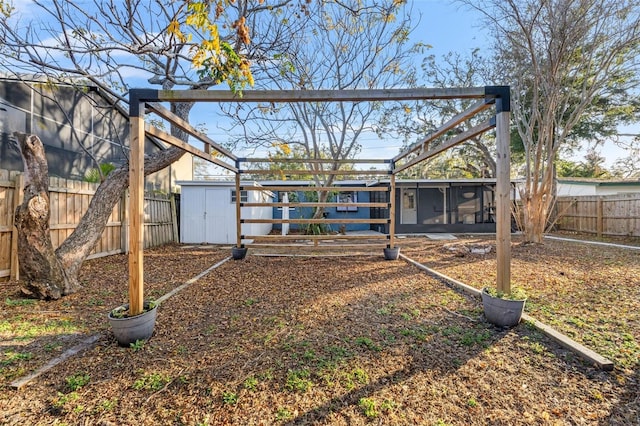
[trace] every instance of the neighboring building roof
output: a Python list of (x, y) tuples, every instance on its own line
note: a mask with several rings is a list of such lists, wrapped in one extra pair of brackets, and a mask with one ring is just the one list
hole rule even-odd
[(584, 185), (595, 186), (640, 186), (640, 180), (605, 180), (593, 178), (559, 178), (557, 182), (564, 184)]

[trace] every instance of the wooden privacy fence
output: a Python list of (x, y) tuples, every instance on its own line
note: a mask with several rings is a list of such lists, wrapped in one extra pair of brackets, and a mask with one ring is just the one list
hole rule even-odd
[(574, 231), (595, 234), (599, 236), (605, 235), (620, 236), (640, 236), (640, 193), (631, 193), (629, 194), (619, 194), (603, 196), (592, 196), (558, 197), (556, 202), (557, 226), (560, 230)]
[[(51, 237), (54, 248), (58, 247), (73, 231), (86, 211), (99, 184), (50, 177), (49, 189), (50, 193), (50, 221)], [(21, 173), (0, 169), (0, 280), (8, 277), (15, 278), (18, 270), (17, 245), (17, 233), (13, 226), (15, 208), (23, 201), (23, 178)], [(144, 204), (145, 248), (153, 247), (178, 240), (175, 205), (173, 197), (160, 194), (146, 194)], [(101, 237), (89, 258), (100, 257), (127, 252), (127, 196), (124, 196), (114, 207)]]

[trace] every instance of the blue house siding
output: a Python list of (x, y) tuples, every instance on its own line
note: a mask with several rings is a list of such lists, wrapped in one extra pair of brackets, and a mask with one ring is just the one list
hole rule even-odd
[[(325, 217), (328, 219), (328, 225), (331, 231), (339, 232), (342, 224), (338, 223), (330, 223), (331, 220), (346, 218), (351, 219), (370, 219), (370, 207), (357, 207), (356, 210), (340, 211), (335, 207), (324, 208)], [(290, 219), (306, 218), (307, 219), (312, 217), (314, 208), (310, 207), (298, 207), (289, 209), (289, 215)], [(342, 192), (355, 192), (358, 203), (368, 203), (370, 200), (370, 192), (358, 191), (356, 186), (344, 186)], [(351, 231), (366, 230), (370, 229), (370, 225), (366, 223), (350, 223), (345, 225), (347, 231)], [(298, 202), (308, 202), (305, 191), (296, 191), (295, 196)], [(282, 219), (282, 208), (274, 207), (273, 214), (274, 219)], [(273, 202), (280, 202), (284, 192), (280, 190), (275, 196)], [(297, 224), (291, 224), (290, 229), (296, 231), (300, 230), (303, 225)], [(277, 223), (273, 225), (274, 229), (281, 230), (281, 224)], [(336, 201), (336, 196), (332, 195), (328, 201)], [(289, 202), (295, 202), (291, 196)]]

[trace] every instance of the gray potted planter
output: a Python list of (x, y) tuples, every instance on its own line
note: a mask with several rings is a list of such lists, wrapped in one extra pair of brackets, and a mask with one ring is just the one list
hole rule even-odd
[(233, 247), (232, 250), (232, 256), (234, 260), (239, 260), (243, 259), (246, 256), (248, 248), (244, 247)]
[(111, 327), (119, 346), (127, 347), (139, 340), (147, 340), (153, 335), (157, 312), (157, 304), (150, 302), (144, 302), (144, 312), (138, 315), (132, 316), (128, 316), (127, 312), (129, 308), (128, 304), (123, 305), (109, 312), (108, 317)]
[(392, 247), (387, 247), (383, 249), (384, 257), (385, 260), (397, 260), (399, 256), (400, 247), (396, 247), (390, 248)]
[(481, 294), (485, 317), (487, 321), (497, 326), (504, 327), (513, 327), (519, 323), (523, 314), (526, 301), (526, 296), (522, 295), (512, 294), (508, 296), (494, 295), (491, 294), (488, 287), (484, 287)]

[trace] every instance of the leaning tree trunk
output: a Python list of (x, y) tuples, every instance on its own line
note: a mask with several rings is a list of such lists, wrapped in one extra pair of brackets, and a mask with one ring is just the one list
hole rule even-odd
[[(38, 137), (33, 135), (16, 134), (20, 141), (25, 140), (25, 146), (22, 150), (25, 174), (25, 200), (16, 213), (16, 226), (18, 226), (18, 252), (20, 267), (20, 274), (24, 278), (23, 291), (33, 297), (45, 299), (56, 299), (76, 291), (81, 288), (78, 275), (82, 264), (100, 238), (113, 208), (119, 200), (129, 184), (128, 163), (110, 173), (97, 189), (86, 212), (71, 235), (54, 251), (50, 238), (49, 224), (48, 170), (43, 146)], [(179, 159), (186, 152), (176, 147), (145, 157), (145, 175), (157, 172)]]
[(24, 162), (24, 202), (16, 209), (14, 222), (18, 232), (18, 253), (20, 274), (25, 283), (22, 290), (25, 294), (42, 299), (58, 299), (63, 295), (78, 290), (76, 286), (68, 280), (64, 270), (58, 258), (54, 252), (50, 236), (49, 220), (50, 216), (48, 182), (48, 167), (43, 146), (39, 138), (34, 135), (16, 134)]

